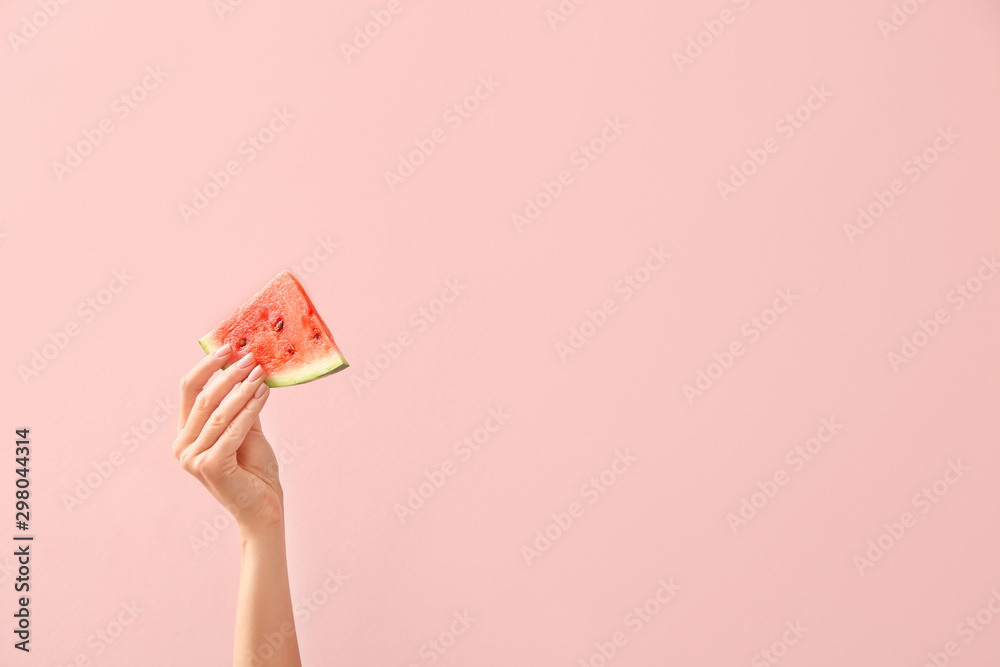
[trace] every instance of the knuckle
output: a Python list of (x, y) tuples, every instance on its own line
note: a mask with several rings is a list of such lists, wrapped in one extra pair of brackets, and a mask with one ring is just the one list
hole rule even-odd
[(210, 416), (208, 420), (208, 424), (215, 427), (220, 427), (226, 424), (226, 416), (216, 409)]
[(191, 455), (186, 452), (181, 452), (177, 457), (183, 469), (190, 473), (194, 474), (195, 472)]
[(199, 470), (199, 474), (206, 479), (212, 479), (217, 477), (221, 470), (221, 465), (216, 456), (212, 456), (212, 449), (201, 456), (198, 462)]
[(191, 465), (193, 471), (199, 475), (204, 476), (211, 472), (211, 467), (205, 456), (201, 456), (193, 459)]
[(209, 395), (205, 392), (201, 392), (197, 397), (194, 403), (194, 407), (199, 410), (207, 410), (209, 403)]
[(241, 427), (238, 420), (234, 419), (227, 424), (225, 431), (226, 435), (233, 437), (238, 437), (241, 433)]

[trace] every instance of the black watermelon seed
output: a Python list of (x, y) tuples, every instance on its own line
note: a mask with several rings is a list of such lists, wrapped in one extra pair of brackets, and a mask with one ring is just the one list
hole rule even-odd
[(275, 325), (275, 331), (281, 331), (283, 327), (283, 320), (278, 320), (278, 321)]
[(247, 344), (247, 342), (246, 338), (241, 338), (238, 342), (238, 346), (242, 348), (243, 347)]

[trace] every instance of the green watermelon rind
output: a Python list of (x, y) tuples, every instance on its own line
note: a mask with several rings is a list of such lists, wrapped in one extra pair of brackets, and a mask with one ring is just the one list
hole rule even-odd
[[(307, 383), (337, 372), (350, 366), (341, 355), (334, 353), (312, 363), (300, 366), (293, 370), (270, 375), (265, 378), (265, 384), (273, 388)], [(208, 338), (203, 338), (198, 341), (206, 354), (211, 355), (220, 347)], [(223, 367), (228, 368), (229, 364)]]

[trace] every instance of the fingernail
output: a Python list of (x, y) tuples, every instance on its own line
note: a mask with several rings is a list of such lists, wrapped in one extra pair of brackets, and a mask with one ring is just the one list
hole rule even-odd
[(254, 398), (258, 398), (262, 397), (268, 386), (266, 383), (262, 383), (257, 389), (254, 395)]
[(230, 354), (232, 349), (230, 344), (227, 343), (218, 349), (214, 354), (215, 357), (222, 358), (226, 358)]
[(261, 365), (257, 365), (254, 369), (249, 375), (248, 380), (252, 382), (255, 381), (262, 376), (264, 371)]
[(248, 369), (256, 362), (251, 352), (245, 356), (237, 363), (237, 367), (243, 369)]

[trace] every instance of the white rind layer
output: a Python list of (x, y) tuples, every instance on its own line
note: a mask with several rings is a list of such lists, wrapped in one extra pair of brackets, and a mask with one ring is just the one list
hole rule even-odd
[[(298, 367), (294, 370), (268, 375), (265, 379), (265, 383), (271, 387), (289, 386), (309, 382), (341, 370), (350, 366), (340, 354), (333, 353), (327, 356), (310, 363)], [(202, 338), (198, 342), (207, 354), (213, 354), (219, 347), (216, 343), (206, 338)]]

